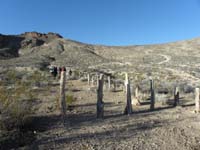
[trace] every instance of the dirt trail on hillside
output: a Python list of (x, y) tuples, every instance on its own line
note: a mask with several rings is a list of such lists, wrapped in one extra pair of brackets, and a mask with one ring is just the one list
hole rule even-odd
[(157, 55), (164, 57), (165, 60), (162, 61), (158, 63), (159, 65), (169, 62), (171, 59), (171, 57), (167, 55), (159, 54)]

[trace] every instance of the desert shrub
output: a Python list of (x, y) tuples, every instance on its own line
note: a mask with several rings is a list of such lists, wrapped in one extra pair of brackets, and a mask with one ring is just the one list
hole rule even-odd
[[(66, 94), (65, 99), (67, 106), (68, 106), (72, 105), (75, 101), (76, 100), (74, 96), (72, 95), (67, 95)], [(57, 103), (57, 108), (59, 108), (60, 104), (59, 105), (60, 100), (60, 96), (58, 95), (57, 94), (55, 98)]]
[(68, 106), (72, 105), (72, 104), (75, 100), (76, 99), (72, 96), (74, 95), (66, 95), (66, 103)]
[(157, 93), (164, 94), (172, 94), (174, 90), (174, 85), (170, 82), (164, 82), (160, 81), (160, 83), (159, 81), (156, 87), (156, 89)]
[[(35, 113), (33, 109), (34, 100), (38, 97), (35, 93), (33, 86), (39, 86), (43, 83), (46, 82), (46, 83), (50, 82), (44, 73), (42, 73), (39, 71), (31, 72), (26, 71), (6, 70), (2, 75), (3, 80), (0, 81), (0, 149), (4, 149), (9, 148), (9, 149), (14, 148), (25, 145), (32, 142), (34, 139), (33, 129), (32, 126), (34, 123), (32, 117), (33, 114)], [(49, 87), (46, 85), (45, 89)]]
[[(19, 126), (23, 126), (23, 124), (25, 124), (27, 116), (31, 115), (32, 113), (31, 109), (32, 105), (32, 100), (34, 100), (34, 94), (30, 87), (27, 87), (27, 85), (19, 81), (16, 81), (12, 88), (9, 89), (5, 86), (1, 86), (0, 89), (0, 109), (1, 115), (0, 124), (0, 128), (1, 126), (3, 130), (6, 127), (10, 128), (8, 129), (18, 128)], [(9, 124), (12, 124), (12, 127), (9, 127)]]
[(79, 80), (83, 82), (87, 82), (89, 80), (87, 78), (83, 77), (82, 76)]
[(0, 122), (0, 129), (9, 131), (15, 129), (19, 130), (23, 129), (24, 125), (25, 127), (27, 123), (28, 125), (30, 120), (31, 121), (29, 117), (32, 113), (31, 107), (32, 109), (32, 104), (26, 101), (21, 101), (15, 100), (17, 101), (14, 101), (5, 107), (4, 106), (4, 110), (2, 112)]
[(67, 75), (68, 80), (75, 80), (79, 79), (79, 72), (77, 71), (72, 71), (71, 77), (70, 75)]
[(124, 80), (125, 79), (125, 75), (122, 73), (116, 73), (118, 72), (114, 73), (113, 75), (115, 79), (119, 79)]
[[(21, 71), (20, 73), (14, 70), (10, 70), (4, 74), (6, 79), (7, 80), (1, 81), (0, 86), (0, 136), (2, 136), (2, 134), (3, 130), (6, 134), (6, 135), (4, 139), (0, 140), (0, 144), (1, 146), (5, 144), (9, 146), (9, 140), (13, 141), (13, 145), (17, 146), (25, 144), (28, 137), (23, 135), (27, 135), (28, 131), (29, 132), (33, 133), (26, 127), (29, 126), (32, 121), (31, 120), (31, 115), (35, 113), (32, 109), (33, 103), (36, 96), (33, 89), (32, 88), (32, 84), (30, 80), (24, 81), (23, 78), (23, 74)], [(9, 134), (12, 132), (14, 134)]]
[(149, 79), (146, 79), (142, 80), (139, 84), (139, 89), (144, 93), (148, 93), (150, 90), (150, 83)]
[(31, 82), (33, 86), (37, 86), (40, 87), (42, 82), (47, 81), (48, 78), (43, 75), (42, 74), (42, 73), (38, 71), (34, 71), (34, 72), (30, 74), (27, 78), (28, 81)]
[(180, 84), (180, 90), (184, 92), (185, 93), (190, 93), (194, 92), (194, 87), (193, 86), (186, 83), (182, 83), (184, 84)]
[(74, 76), (77, 78), (79, 78), (80, 74), (80, 71), (78, 70), (74, 70)]
[(22, 72), (18, 72), (14, 70), (7, 70), (5, 73), (4, 78), (5, 76), (5, 79), (2, 84), (4, 83), (4, 85), (7, 84), (7, 85), (10, 84), (15, 84), (15, 82), (18, 82), (16, 81), (21, 80), (22, 76)]

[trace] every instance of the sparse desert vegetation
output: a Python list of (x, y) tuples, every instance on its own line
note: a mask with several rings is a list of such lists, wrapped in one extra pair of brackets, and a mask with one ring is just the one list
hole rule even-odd
[[(94, 45), (86, 44), (64, 39), (56, 33), (42, 34), (33, 32), (14, 36), (10, 36), (0, 35), (0, 127), (0, 149), (112, 149), (159, 149), (194, 150), (200, 148), (199, 123), (199, 114), (194, 112), (195, 108), (194, 103), (194, 96), (195, 88), (199, 86), (200, 77), (199, 70), (200, 65), (199, 44), (200, 39), (194, 39), (186, 41), (156, 45), (136, 46), (125, 46), (127, 47)], [(72, 69), (72, 75), (67, 74), (65, 86), (65, 101), (67, 105), (67, 110), (64, 124), (59, 110), (60, 90), (60, 84), (59, 77), (54, 78), (48, 71), (48, 65), (55, 65), (60, 67), (65, 66), (67, 70)], [(135, 101), (135, 90), (138, 86), (138, 98), (141, 105), (133, 105), (133, 113), (128, 116), (123, 114), (126, 104), (126, 95), (124, 83), (125, 73), (127, 73), (130, 81), (130, 87), (132, 100)], [(97, 75), (104, 74), (103, 100), (104, 102), (104, 119), (96, 119), (97, 87)], [(150, 102), (151, 98), (150, 83), (153, 78), (155, 91), (155, 109), (150, 112)], [(174, 91), (175, 87), (179, 87), (180, 101), (178, 106), (174, 108)], [(109, 89), (108, 75), (110, 77), (111, 89)], [(88, 74), (90, 74), (90, 80), (88, 83)]]
[[(1, 75), (2, 79), (0, 83), (0, 129), (2, 134), (0, 134), (1, 138), (0, 143), (2, 149), (11, 148), (8, 146), (16, 146), (16, 147), (31, 143), (34, 139), (34, 132), (31, 127), (34, 123), (31, 116), (35, 114), (36, 110), (34, 106), (38, 98), (38, 90), (43, 90), (48, 88), (49, 83), (41, 72), (37, 71), (32, 72), (24, 71), (20, 72), (13, 69), (11, 70), (5, 70)], [(46, 83), (45, 87), (41, 85)]]

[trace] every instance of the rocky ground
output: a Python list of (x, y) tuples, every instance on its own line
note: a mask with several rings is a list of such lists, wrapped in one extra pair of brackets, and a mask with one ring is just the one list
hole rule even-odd
[(39, 108), (37, 121), (38, 125), (35, 133), (36, 139), (31, 146), (26, 146), (20, 149), (86, 149), (91, 150), (95, 149), (99, 150), (104, 149), (124, 149), (169, 150), (196, 150), (200, 149), (200, 137), (199, 132), (200, 118), (199, 114), (194, 114), (194, 96), (190, 94), (181, 96), (181, 106), (173, 107), (169, 104), (158, 102), (156, 102), (156, 106), (154, 111), (149, 111), (149, 100), (141, 100), (141, 106), (133, 106), (134, 113), (128, 116), (123, 114), (125, 106), (125, 93), (120, 89), (116, 92), (112, 92), (105, 89), (104, 94), (105, 110), (104, 119), (96, 119), (96, 93), (94, 88), (79, 80), (73, 80), (66, 83), (69, 88), (67, 89), (66, 94), (74, 95), (74, 100), (70, 108), (71, 110), (67, 112), (66, 121), (63, 126), (62, 117), (59, 116), (59, 112), (55, 110), (49, 111), (51, 107), (54, 107), (55, 103), (55, 99), (53, 98), (58, 92), (58, 85), (54, 85), (49, 92), (50, 99), (45, 98), (37, 104)]

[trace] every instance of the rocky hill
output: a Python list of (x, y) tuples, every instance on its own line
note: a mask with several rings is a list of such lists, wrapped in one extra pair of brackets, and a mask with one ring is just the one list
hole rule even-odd
[(34, 32), (27, 32), (20, 35), (0, 35), (0, 65), (6, 67), (10, 66), (17, 67), (15, 66), (26, 67), (37, 67), (42, 68), (47, 66), (53, 63), (53, 64), (65, 66), (82, 67), (86, 67), (91, 64), (104, 62), (108, 61), (95, 53), (92, 46), (69, 40), (65, 40), (59, 34), (51, 33), (45, 34)]
[(153, 45), (149, 45), (141, 46), (143, 45), (127, 46), (108, 46), (87, 44), (62, 38), (59, 34), (51, 33), (44, 34), (35, 32), (27, 32), (19, 35), (0, 35), (0, 67), (29, 67), (43, 69), (52, 64), (60, 66), (66, 66), (85, 70), (96, 69), (100, 70), (124, 72), (125, 71), (141, 74), (142, 73), (159, 75), (161, 77), (166, 74), (184, 74), (180, 72), (183, 71), (188, 78), (192, 77), (200, 77), (200, 69), (199, 71), (200, 63), (200, 38), (170, 43)]

